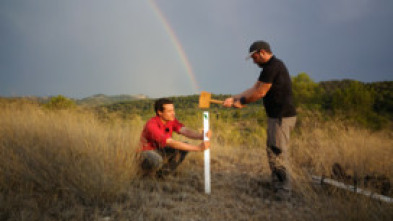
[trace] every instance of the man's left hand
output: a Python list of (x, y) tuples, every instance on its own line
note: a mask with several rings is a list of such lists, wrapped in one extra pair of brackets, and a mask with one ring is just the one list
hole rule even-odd
[(210, 142), (208, 141), (204, 141), (198, 145), (201, 151), (208, 149), (209, 149), (210, 145)]

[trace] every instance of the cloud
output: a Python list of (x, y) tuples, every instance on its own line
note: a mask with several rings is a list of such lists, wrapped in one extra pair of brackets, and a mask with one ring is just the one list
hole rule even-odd
[[(98, 93), (113, 94), (137, 94), (142, 93), (156, 97), (160, 96), (189, 94), (194, 93), (193, 86), (184, 63), (161, 19), (147, 1), (69, 0), (65, 1), (38, 0), (34, 1), (0, 1), (0, 94), (6, 96), (15, 93), (22, 95), (44, 95), (63, 94), (67, 96), (80, 97)], [(391, 27), (393, 0), (339, 0), (325, 1), (321, 0), (271, 1), (246, 0), (198, 1), (172, 0), (155, 2), (160, 8), (176, 34), (190, 62), (199, 85), (201, 89), (218, 93), (239, 92), (248, 87), (257, 79), (260, 70), (253, 64), (244, 60), (250, 43), (261, 38), (271, 43), (274, 53), (285, 61), (292, 75), (307, 70), (316, 81), (347, 78), (349, 72), (360, 80), (369, 80), (391, 79), (392, 68), (389, 62), (393, 33)]]
[(332, 0), (328, 1), (320, 1), (321, 5), (322, 12), (321, 16), (328, 21), (333, 23), (342, 22), (351, 22), (362, 18), (368, 15), (372, 11), (375, 1), (371, 0)]
[[(0, 45), (1, 48), (8, 48), (0, 53), (0, 57), (8, 57), (10, 63), (5, 67), (0, 67), (0, 71), (6, 75), (2, 77), (2, 84), (7, 83), (8, 87), (22, 94), (32, 95), (65, 94), (69, 96), (86, 96), (98, 93), (116, 94), (121, 93), (127, 93), (131, 94), (144, 93), (150, 96), (170, 95), (182, 93), (192, 93), (190, 80), (180, 59), (165, 30), (152, 9), (147, 2), (139, 1), (50, 1), (42, 0), (31, 2), (27, 1), (22, 4), (6, 4), (0, 12), (0, 18), (6, 18), (1, 21), (2, 33), (6, 32), (8, 36)], [(12, 94), (5, 86), (0, 93)], [(12, 59), (9, 54), (14, 54)]]

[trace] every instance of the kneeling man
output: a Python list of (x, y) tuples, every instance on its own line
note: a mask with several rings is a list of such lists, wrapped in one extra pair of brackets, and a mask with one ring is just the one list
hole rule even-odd
[[(156, 173), (157, 177), (163, 177), (176, 169), (190, 151), (202, 151), (210, 147), (210, 143), (207, 141), (201, 142), (198, 146), (172, 139), (172, 132), (175, 132), (188, 138), (196, 140), (203, 140), (203, 132), (201, 133), (186, 127), (176, 119), (173, 101), (165, 98), (160, 98), (154, 104), (156, 116), (151, 118), (145, 125), (141, 135), (140, 146), (141, 144), (141, 150), (140, 154), (141, 158), (141, 166), (145, 173)], [(212, 133), (209, 130), (206, 135), (210, 138)]]

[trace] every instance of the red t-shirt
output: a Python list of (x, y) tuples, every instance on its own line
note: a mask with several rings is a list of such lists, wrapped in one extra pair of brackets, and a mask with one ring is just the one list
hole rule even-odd
[(172, 137), (172, 131), (179, 133), (180, 129), (185, 126), (176, 119), (176, 118), (172, 121), (170, 121), (165, 124), (160, 120), (159, 116), (155, 116), (146, 123), (142, 132), (140, 142), (142, 151), (149, 150), (153, 150), (159, 148), (164, 148), (166, 145), (166, 140)]

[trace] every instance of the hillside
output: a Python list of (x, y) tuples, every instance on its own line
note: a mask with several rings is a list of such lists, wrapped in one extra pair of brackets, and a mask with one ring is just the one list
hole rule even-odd
[(77, 100), (76, 101), (77, 104), (83, 106), (92, 106), (107, 105), (120, 102), (129, 101), (139, 100), (149, 98), (146, 96), (141, 94), (135, 95), (111, 95), (97, 94), (92, 96)]
[[(357, 178), (359, 187), (392, 197), (392, 189), (385, 191), (376, 183), (366, 186), (365, 177), (384, 177), (393, 181), (393, 137), (392, 130), (371, 131), (360, 127), (355, 127), (343, 120), (332, 117), (328, 122), (325, 115), (317, 111), (299, 110), (299, 120), (291, 139), (292, 168), (295, 188), (293, 198), (288, 201), (277, 200), (271, 188), (265, 145), (266, 141), (266, 124), (262, 108), (252, 105), (242, 110), (211, 108), (211, 128), (213, 132), (211, 151), (211, 183), (212, 191), (210, 195), (204, 194), (203, 163), (203, 153), (190, 153), (175, 173), (163, 179), (152, 177), (141, 177), (139, 171), (139, 161), (135, 158), (141, 132), (145, 121), (135, 113), (122, 114), (103, 112), (99, 116), (91, 109), (48, 109), (41, 105), (28, 102), (4, 102), (0, 100), (0, 189), (0, 220), (204, 220), (393, 220), (393, 204), (383, 203), (360, 195), (313, 183), (310, 175), (332, 176), (332, 164), (339, 163), (347, 174)], [(190, 101), (190, 108), (179, 108), (176, 114), (184, 124), (198, 130), (202, 125), (202, 114)], [(153, 110), (145, 110), (150, 117)], [(349, 185), (356, 181), (350, 179)], [(195, 101), (195, 96), (188, 99)]]

